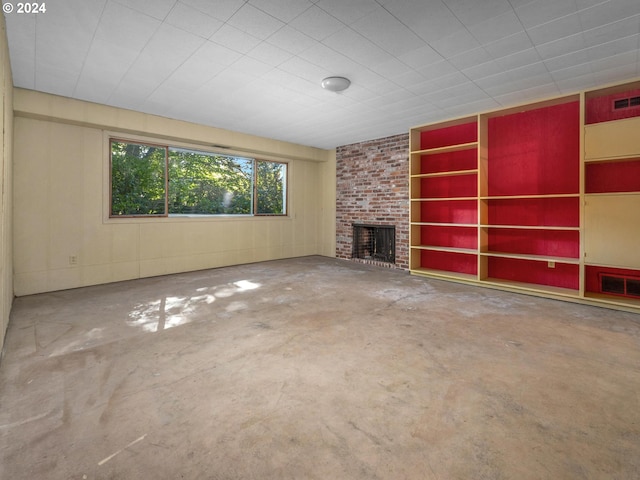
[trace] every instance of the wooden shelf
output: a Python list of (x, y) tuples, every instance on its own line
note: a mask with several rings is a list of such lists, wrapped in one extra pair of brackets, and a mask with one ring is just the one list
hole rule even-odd
[(464, 170), (450, 171), (433, 173), (419, 174), (411, 175), (411, 178), (427, 178), (442, 177), (462, 175), (477, 174), (479, 169), (470, 169), (468, 170)]
[(630, 308), (632, 312), (640, 308), (640, 299), (635, 299), (614, 295), (609, 295), (598, 293), (586, 292), (584, 296), (587, 299), (591, 299), (596, 300), (600, 303), (601, 302), (612, 305), (623, 307), (626, 309)]
[(468, 150), (473, 149), (478, 147), (478, 142), (472, 142), (466, 143), (453, 145), (427, 149), (415, 151), (410, 151), (411, 155), (435, 154), (452, 152), (464, 150)]
[(433, 222), (411, 222), (410, 225), (415, 226), (432, 226), (455, 227), (469, 227), (473, 228), (478, 227), (478, 224), (462, 223), (455, 223)]
[(479, 252), (480, 256), (491, 257), (510, 258), (514, 259), (529, 260), (544, 262), (551, 262), (563, 264), (570, 264), (575, 265), (580, 264), (580, 259), (567, 257), (558, 257), (542, 255), (520, 254), (513, 253), (495, 252)]
[(479, 196), (480, 200), (501, 200), (524, 199), (541, 199), (564, 198), (579, 198), (581, 194), (577, 193), (570, 194), (551, 194), (529, 195), (515, 195), (493, 196)]
[(442, 197), (432, 198), (434, 197), (428, 198), (411, 198), (411, 201), (431, 202), (448, 201), (471, 200), (477, 200), (477, 197), (473, 196), (475, 197)]
[(455, 272), (425, 268), (416, 268), (409, 271), (413, 274), (422, 275), (444, 279), (477, 283), (477, 276), (472, 274), (459, 273)]
[(574, 227), (552, 226), (544, 226), (540, 225), (536, 226), (516, 225), (500, 225), (480, 224), (479, 226), (482, 228), (491, 229), (489, 228), (504, 229), (532, 230), (538, 230), (561, 231), (580, 231), (580, 227)]
[(564, 296), (577, 298), (579, 294), (578, 290), (573, 289), (549, 286), (536, 284), (510, 281), (492, 278), (485, 278), (480, 281), (481, 284), (494, 286), (513, 291), (519, 291), (523, 293), (529, 293), (529, 292), (547, 295), (551, 294), (555, 296)]
[(479, 250), (475, 249), (471, 249), (452, 247), (448, 247), (425, 245), (414, 245), (410, 247), (413, 249), (433, 251), (442, 252), (457, 253), (473, 255), (477, 255)]
[[(617, 111), (610, 115), (612, 101), (627, 94), (640, 95), (640, 80), (622, 86), (608, 87), (412, 128), (410, 132), (410, 239), (411, 273), (522, 293), (640, 312), (640, 300), (589, 293), (599, 290), (599, 276), (604, 270), (640, 278), (640, 251), (637, 247), (637, 234), (640, 230), (640, 145), (640, 113), (629, 119), (613, 119), (625, 114)], [(609, 265), (594, 270), (593, 264)], [(589, 118), (598, 123), (586, 124)]]

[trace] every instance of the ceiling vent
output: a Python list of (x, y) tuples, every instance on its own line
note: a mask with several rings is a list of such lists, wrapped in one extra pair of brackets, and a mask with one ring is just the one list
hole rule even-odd
[(640, 107), (640, 96), (632, 96), (634, 97), (629, 97), (613, 100), (613, 110), (616, 111), (629, 108)]

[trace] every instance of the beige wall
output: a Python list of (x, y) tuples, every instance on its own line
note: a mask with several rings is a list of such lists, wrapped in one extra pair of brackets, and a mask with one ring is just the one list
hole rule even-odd
[[(15, 88), (14, 95), (15, 125), (14, 146), (14, 285), (16, 296), (144, 277), (267, 260), (316, 254), (335, 256), (335, 152), (306, 147), (85, 102)], [(196, 146), (217, 144), (259, 158), (289, 160), (289, 217), (160, 218), (156, 219), (108, 219), (108, 134), (142, 136), (162, 141)], [(70, 256), (78, 256), (78, 265), (70, 265)]]
[(13, 298), (12, 223), (12, 160), (13, 116), (12, 103), (13, 89), (4, 16), (0, 14), (0, 74), (0, 93), (2, 108), (0, 116), (0, 130), (3, 134), (0, 144), (0, 350), (3, 344)]

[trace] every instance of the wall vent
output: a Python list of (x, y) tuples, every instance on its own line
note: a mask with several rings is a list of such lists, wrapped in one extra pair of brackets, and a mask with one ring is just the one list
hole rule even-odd
[(636, 298), (640, 298), (640, 277), (635, 277), (606, 274), (601, 273), (599, 276), (600, 280), (600, 289), (601, 293), (617, 295)]
[(640, 96), (632, 96), (634, 97), (629, 97), (613, 100), (613, 110), (615, 111), (629, 108), (640, 107)]

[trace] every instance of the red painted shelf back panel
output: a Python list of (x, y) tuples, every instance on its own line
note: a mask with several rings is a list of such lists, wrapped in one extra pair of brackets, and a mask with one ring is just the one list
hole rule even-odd
[(488, 200), (488, 223), (494, 225), (550, 226), (567, 227), (579, 227), (580, 217), (580, 209), (579, 198), (562, 198), (513, 199)]
[(477, 274), (477, 256), (472, 254), (467, 254), (451, 252), (444, 252), (423, 250), (421, 253), (421, 267), (426, 268), (475, 275)]
[(478, 220), (477, 201), (473, 200), (453, 200), (449, 201), (427, 202), (422, 202), (420, 222), (439, 223), (450, 223), (475, 224)]
[(573, 289), (577, 290), (579, 287), (579, 265), (555, 263), (555, 268), (548, 268), (547, 262), (507, 258), (497, 257), (488, 257), (488, 273), (490, 278), (500, 279), (519, 282)]
[(477, 248), (478, 233), (477, 228), (473, 227), (439, 226), (421, 226), (421, 245), (461, 248), (473, 249)]
[(488, 126), (488, 196), (517, 195), (568, 194), (579, 192), (580, 141), (579, 102), (573, 102), (489, 119)]
[(477, 168), (477, 149), (467, 149), (458, 151), (435, 154), (422, 155), (420, 173), (438, 173), (450, 171), (471, 170)]
[(489, 251), (494, 252), (533, 255), (574, 258), (579, 258), (579, 231), (573, 231), (504, 229), (502, 228), (490, 228), (488, 232), (487, 246)]
[(631, 192), (640, 192), (640, 158), (622, 161), (598, 163), (587, 163), (585, 173), (585, 193)]
[(585, 268), (585, 290), (588, 292), (596, 293), (600, 292), (599, 275), (602, 273), (617, 276), (640, 277), (640, 270), (625, 269), (608, 267), (592, 266), (587, 265)]
[(436, 198), (459, 197), (472, 197), (477, 195), (477, 174), (467, 174), (465, 175), (458, 175), (439, 177), (421, 178), (421, 194), (423, 198)]
[(463, 124), (431, 130), (421, 132), (421, 149), (429, 149), (461, 144), (469, 143), (477, 141), (477, 122)]
[(640, 116), (640, 105), (630, 106), (628, 108), (614, 109), (613, 106), (615, 101), (621, 99), (626, 99), (640, 96), (640, 89), (636, 89), (625, 92), (593, 98), (588, 98), (585, 103), (585, 124), (591, 124)]

